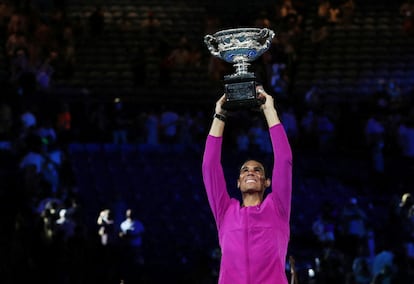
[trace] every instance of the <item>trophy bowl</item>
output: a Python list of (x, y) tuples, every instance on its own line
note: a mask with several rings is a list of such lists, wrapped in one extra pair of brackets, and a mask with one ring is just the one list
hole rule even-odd
[(212, 35), (205, 35), (204, 41), (212, 55), (232, 64), (235, 68), (235, 73), (224, 76), (224, 86), (226, 98), (226, 103), (222, 106), (229, 110), (234, 109), (249, 108), (257, 106), (261, 103), (257, 98), (256, 87), (257, 83), (255, 73), (247, 71), (250, 63), (260, 57), (264, 52), (268, 50), (275, 35), (274, 31), (266, 28), (238, 28), (234, 29), (228, 29), (217, 32)]

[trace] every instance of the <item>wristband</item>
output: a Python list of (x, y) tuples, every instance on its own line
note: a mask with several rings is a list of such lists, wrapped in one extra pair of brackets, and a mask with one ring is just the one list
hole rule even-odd
[(222, 114), (216, 113), (214, 114), (214, 118), (216, 118), (224, 122), (226, 121), (226, 116)]

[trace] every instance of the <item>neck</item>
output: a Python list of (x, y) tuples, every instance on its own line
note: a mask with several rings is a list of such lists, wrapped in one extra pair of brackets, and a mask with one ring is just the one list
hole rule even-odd
[(247, 207), (250, 206), (254, 206), (259, 205), (262, 201), (262, 197), (260, 193), (253, 193), (255, 194), (248, 193), (244, 193), (243, 196), (243, 206)]

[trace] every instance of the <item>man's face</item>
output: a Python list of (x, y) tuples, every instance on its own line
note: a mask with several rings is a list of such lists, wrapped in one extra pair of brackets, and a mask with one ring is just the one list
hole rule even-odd
[(249, 193), (260, 192), (264, 191), (264, 189), (270, 185), (270, 180), (266, 179), (265, 172), (264, 168), (262, 164), (254, 160), (250, 160), (243, 164), (240, 170), (240, 173), (238, 181), (238, 186), (242, 193)]

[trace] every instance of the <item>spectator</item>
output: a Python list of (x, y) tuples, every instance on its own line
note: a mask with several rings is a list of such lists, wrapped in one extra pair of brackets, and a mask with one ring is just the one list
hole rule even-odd
[(313, 110), (307, 110), (300, 120), (300, 126), (301, 140), (301, 144), (304, 148), (309, 150), (313, 150), (317, 148), (316, 124), (316, 117)]
[(403, 194), (402, 194), (400, 203), (398, 205), (397, 210), (397, 214), (401, 220), (405, 220), (409, 215), (409, 213), (411, 209), (414, 204), (414, 201), (412, 196), (411, 193), (407, 192)]
[(322, 256), (320, 259), (320, 267), (319, 272), (317, 276), (317, 283), (342, 283), (346, 277), (346, 256), (345, 252), (337, 248), (334, 243), (330, 242), (324, 248), (322, 252)]
[(67, 214), (67, 210), (63, 208), (59, 210), (59, 217), (56, 221), (56, 236), (57, 240), (60, 240), (66, 242), (70, 240), (74, 235), (75, 234), (76, 224), (69, 214)]
[(119, 236), (131, 246), (134, 248), (141, 248), (143, 243), (143, 234), (145, 230), (143, 223), (139, 220), (132, 209), (127, 209), (125, 213), (125, 219), (121, 222), (120, 227), (120, 232)]
[(44, 148), (42, 144), (42, 142), (39, 136), (35, 135), (31, 135), (27, 137), (28, 148), (28, 152), (24, 155), (20, 162), (19, 167), (20, 165), (20, 169), (24, 171), (26, 169), (30, 166), (34, 166), (35, 173), (39, 175), (41, 175), (43, 171), (45, 165)]
[[(177, 46), (173, 47), (171, 51), (168, 52), (166, 56), (163, 60), (162, 66), (163, 70), (163, 78), (164, 82), (168, 84), (172, 78), (179, 79), (176, 77), (182, 77), (190, 65), (192, 58), (192, 53), (191, 47), (186, 36), (181, 36), (177, 45)], [(171, 75), (177, 75), (174, 77)]]
[(56, 229), (57, 224), (56, 222), (59, 218), (59, 211), (62, 206), (62, 201), (57, 198), (47, 198), (41, 200), (39, 207), (40, 216), (42, 221), (42, 229), (41, 238), (45, 240), (47, 244), (48, 243), (52, 243), (55, 239)]
[(335, 142), (336, 126), (333, 121), (333, 120), (329, 115), (326, 110), (324, 110), (317, 114), (316, 121), (316, 133), (318, 141), (318, 148), (321, 153), (332, 153), (335, 149)]
[(302, 17), (302, 16), (297, 10), (294, 4), (294, 1), (290, 0), (284, 0), (281, 2), (283, 2), (280, 8), (280, 17), (285, 20), (289, 18), (290, 17), (295, 16), (299, 17), (298, 21), (300, 24)]
[(11, 59), (10, 70), (10, 80), (13, 85), (15, 85), (19, 95), (26, 97), (32, 95), (35, 91), (37, 86), (36, 81), (35, 68), (31, 65), (28, 50), (24, 48), (17, 48)]
[(44, 142), (45, 152), (44, 154), (45, 162), (42, 172), (46, 182), (51, 186), (52, 193), (57, 196), (60, 188), (61, 174), (62, 166), (66, 157), (65, 156), (62, 150), (61, 150), (56, 142), (47, 140)]
[(335, 235), (336, 227), (334, 221), (330, 215), (325, 212), (319, 213), (316, 219), (312, 224), (312, 231), (314, 235), (315, 235), (319, 244), (321, 248), (323, 248), (330, 245), (331, 243), (335, 243), (336, 239), (336, 233)]
[(372, 266), (367, 250), (366, 246), (362, 244), (358, 247), (358, 252), (356, 256), (352, 261), (352, 273), (355, 280), (355, 284), (371, 284), (372, 276), (371, 268)]
[(414, 245), (413, 239), (414, 227), (414, 220), (413, 216), (414, 208), (414, 203), (413, 198), (411, 193), (407, 192), (402, 194), (400, 202), (396, 207), (396, 215), (394, 227), (398, 233), (394, 233), (392, 241), (401, 244), (405, 248), (407, 256), (411, 257), (412, 253), (412, 249)]
[(304, 98), (304, 103), (310, 110), (314, 110), (319, 108), (321, 104), (322, 100), (320, 89), (317, 85), (314, 85), (305, 93)]
[(368, 119), (365, 126), (365, 139), (367, 148), (370, 154), (370, 157), (372, 168), (371, 167), (373, 173), (380, 178), (384, 174), (385, 168), (384, 157), (385, 135), (385, 128), (383, 124), (383, 120), (380, 114), (374, 112)]
[[(380, 284), (391, 283), (389, 282), (392, 277), (393, 272), (395, 268), (394, 263), (394, 253), (390, 250), (388, 245), (380, 249), (376, 255), (375, 256), (373, 264), (373, 272), (372, 270), (373, 278), (373, 284)], [(385, 279), (389, 280), (388, 281), (387, 283)]]
[(322, 18), (317, 18), (313, 24), (312, 23), (311, 36), (311, 40), (313, 49), (313, 53), (316, 57), (320, 55), (324, 51), (323, 48), (330, 34), (328, 25), (326, 20)]
[(410, 116), (403, 120), (400, 124), (397, 129), (397, 144), (399, 147), (402, 161), (401, 162), (402, 164), (400, 168), (403, 174), (404, 181), (409, 187), (414, 184), (414, 180), (412, 175), (414, 168), (414, 116), (410, 114)]
[(160, 123), (158, 115), (156, 114), (154, 110), (150, 110), (147, 114), (145, 118), (144, 126), (145, 128), (145, 138), (146, 136), (145, 142), (150, 146), (157, 146), (159, 143), (159, 123)]
[(273, 64), (272, 66), (272, 70), (270, 82), (270, 85), (276, 97), (281, 101), (287, 101), (289, 96), (288, 94), (289, 80), (285, 64)]
[(61, 104), (61, 108), (58, 112), (57, 116), (56, 129), (59, 141), (64, 144), (70, 141), (70, 140), (72, 133), (72, 116), (69, 103), (64, 102)]
[[(27, 38), (23, 33), (19, 32), (13, 32), (15, 33), (10, 33), (7, 38), (6, 44), (5, 46), (7, 55), (9, 60), (13, 58), (17, 54), (19, 50), (24, 50), (28, 52), (29, 44)], [(30, 56), (29, 55), (27, 52), (27, 56)]]
[(414, 35), (414, 4), (410, 1), (406, 0), (408, 1), (403, 1), (401, 5), (400, 6), (400, 14), (402, 17), (402, 29), (405, 34), (409, 36), (410, 36)]
[(127, 116), (126, 111), (123, 107), (123, 102), (121, 102), (119, 98), (116, 98), (114, 104), (114, 110), (112, 116), (112, 142), (116, 144), (124, 144), (128, 142), (128, 132), (129, 120)]
[(282, 121), (289, 139), (290, 140), (292, 145), (296, 145), (297, 142), (299, 138), (299, 131), (297, 118), (293, 108), (294, 107), (288, 106), (285, 110), (281, 112), (281, 121)]
[(132, 209), (127, 209), (125, 213), (125, 218), (120, 225), (120, 231), (119, 235), (121, 242), (121, 257), (122, 273), (121, 277), (128, 282), (135, 283), (138, 281), (137, 279), (142, 272), (140, 269), (144, 264), (145, 260), (143, 248), (143, 239), (145, 231), (144, 225), (137, 217), (135, 213)]
[(161, 23), (159, 19), (158, 19), (153, 11), (148, 11), (145, 18), (142, 21), (140, 26), (143, 31), (148, 33), (149, 34), (153, 35), (157, 35), (160, 30), (161, 26)]
[(261, 153), (270, 153), (271, 151), (271, 146), (269, 138), (268, 133), (265, 128), (264, 124), (260, 120), (256, 120), (254, 123), (248, 130), (249, 137), (251, 138), (251, 143), (252, 149), (253, 151), (257, 151)]
[(341, 232), (343, 244), (343, 251), (346, 251), (350, 256), (353, 260), (357, 255), (357, 248), (361, 246), (367, 246), (367, 227), (368, 217), (364, 210), (359, 206), (357, 198), (353, 197), (345, 204), (342, 210), (340, 217), (340, 227), (342, 228)]
[(189, 111), (185, 111), (185, 113), (181, 115), (179, 120), (178, 127), (178, 134), (177, 132), (178, 138), (178, 143), (186, 150), (196, 150), (197, 148), (194, 143), (192, 133), (193, 124), (194, 124), (193, 118)]
[(100, 242), (102, 246), (106, 246), (111, 245), (115, 242), (116, 238), (115, 230), (114, 226), (114, 222), (111, 210), (109, 209), (105, 209), (101, 211), (97, 220), (97, 223), (99, 227), (98, 233), (100, 237)]
[(51, 120), (52, 119), (46, 119), (44, 122), (39, 125), (36, 132), (40, 136), (42, 140), (48, 143), (52, 143), (56, 142), (57, 138), (56, 130), (55, 129)]
[(110, 127), (109, 115), (107, 111), (106, 105), (104, 103), (100, 103), (91, 110), (88, 117), (89, 126), (84, 130), (88, 132), (85, 134), (88, 139), (95, 139), (100, 142), (109, 140), (108, 135), (108, 130)]
[(341, 3), (340, 7), (342, 16), (342, 24), (346, 27), (350, 26), (353, 23), (355, 11), (355, 4), (354, 0), (347, 0), (342, 3)]
[(44, 63), (36, 70), (36, 78), (38, 89), (42, 90), (40, 91), (45, 91), (49, 90), (50, 84), (51, 86), (52, 77), (54, 73), (54, 69), (49, 63), (47, 58)]
[(180, 68), (184, 67), (189, 65), (190, 59), (190, 47), (187, 36), (181, 36), (180, 40), (179, 40), (178, 44), (170, 53), (167, 60), (170, 62), (170, 65), (173, 69)]
[(177, 142), (177, 127), (178, 125), (179, 117), (178, 113), (172, 110), (167, 110), (165, 106), (164, 105), (161, 115), (160, 119), (161, 135), (161, 142), (164, 143), (169, 144), (173, 144)]
[(271, 22), (265, 10), (264, 10), (262, 11), (261, 11), (254, 21), (254, 26), (258, 28), (267, 28), (271, 29)]
[(75, 39), (74, 31), (72, 25), (65, 25), (63, 29), (63, 37), (61, 45), (61, 55), (62, 67), (61, 68), (62, 78), (66, 79), (71, 78), (74, 74), (76, 66), (77, 61), (76, 60), (76, 54), (77, 39)]

